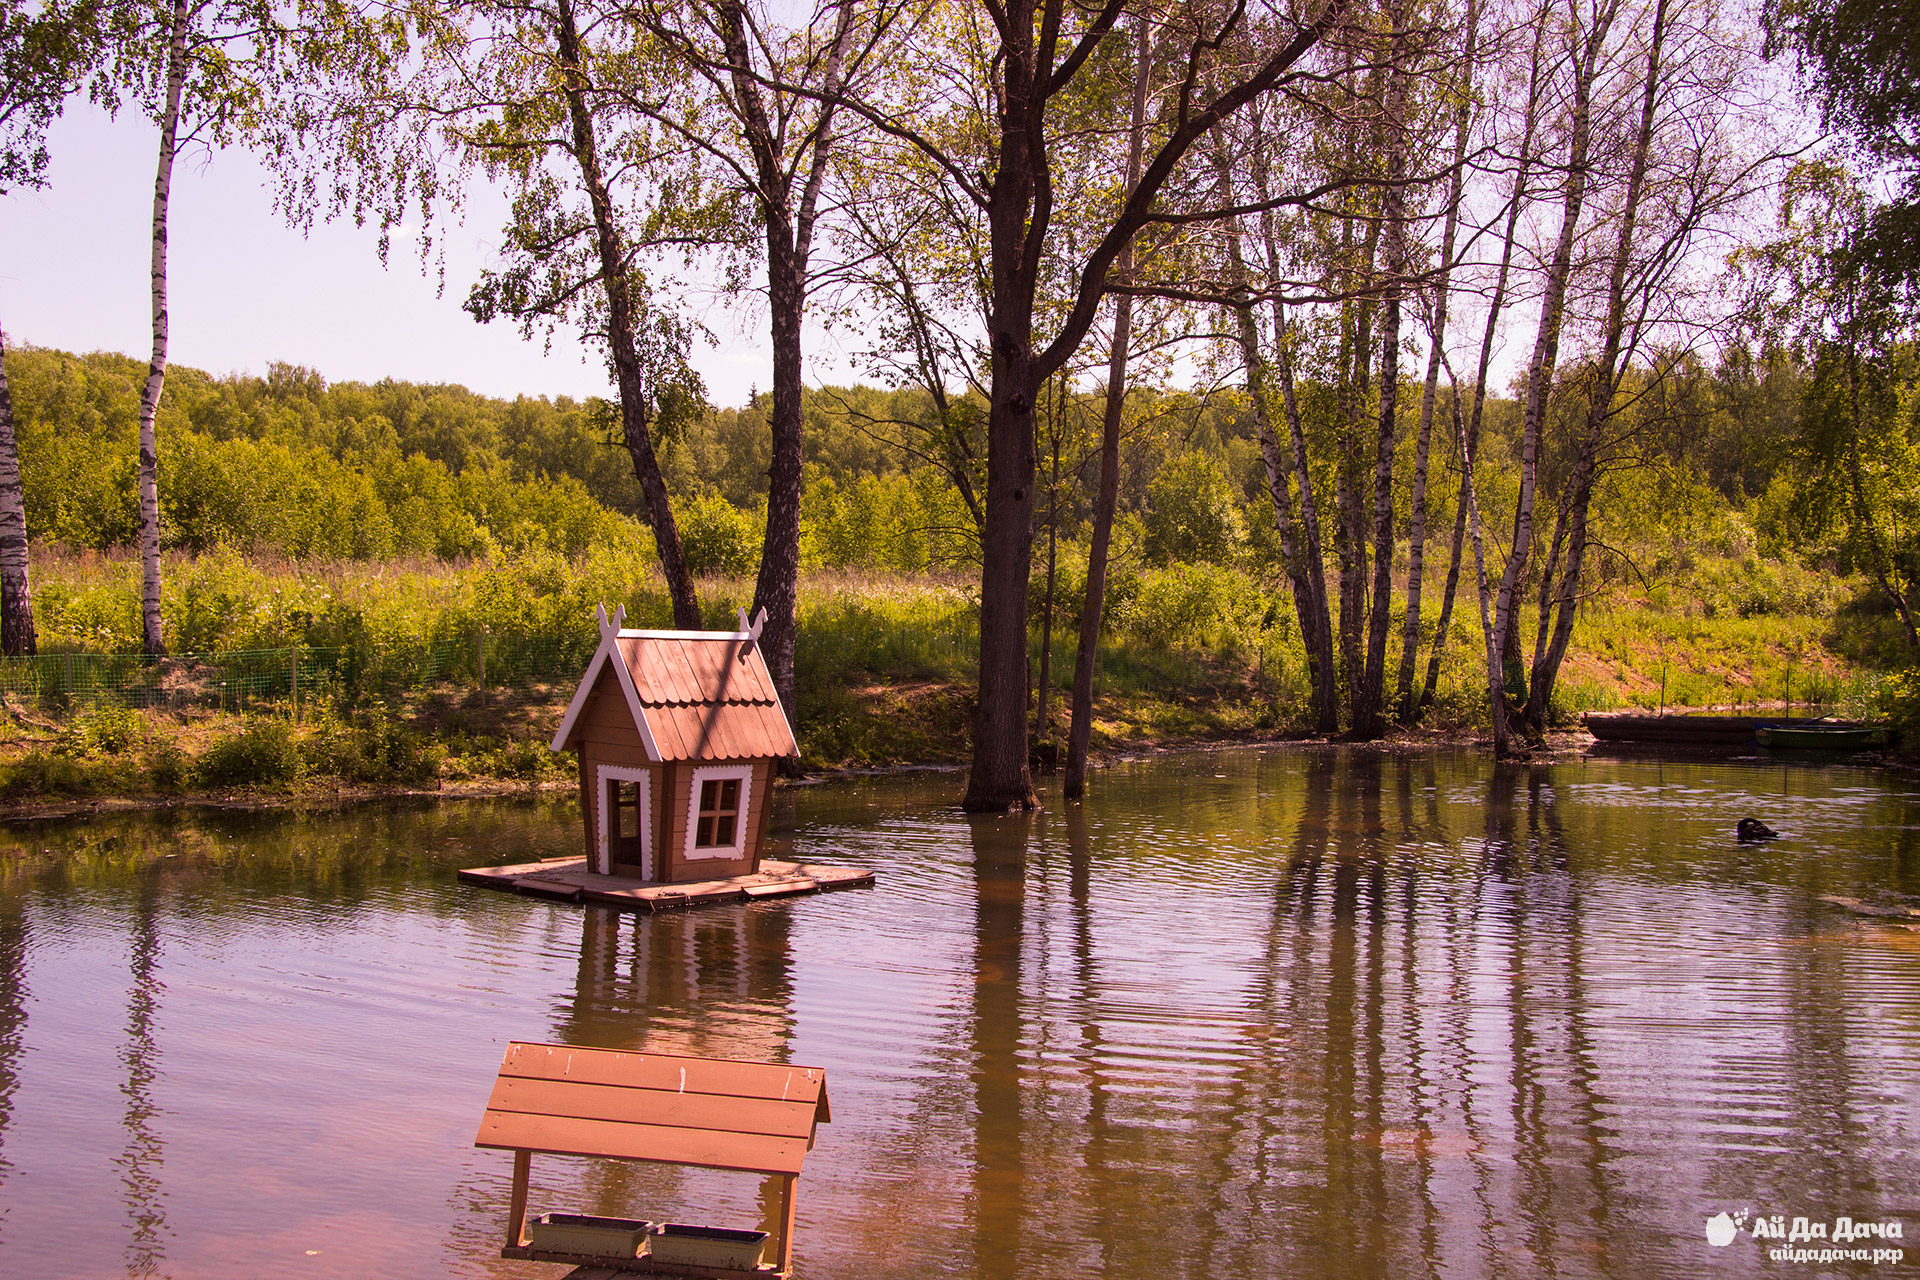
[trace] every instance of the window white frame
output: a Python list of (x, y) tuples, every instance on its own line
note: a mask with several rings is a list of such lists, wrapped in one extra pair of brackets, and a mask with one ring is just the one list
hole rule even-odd
[(658, 879), (653, 839), (651, 783), (652, 771), (646, 767), (599, 764), (595, 769), (596, 803), (599, 815), (595, 870), (600, 874), (611, 874), (611, 824), (613, 819), (612, 808), (608, 801), (608, 783), (615, 781), (634, 781), (638, 783), (638, 812), (642, 853), (641, 865), (644, 880)]
[[(737, 860), (743, 857), (747, 838), (747, 821), (750, 805), (753, 768), (751, 764), (698, 766), (693, 770), (689, 794), (689, 805), (684, 841), (683, 857), (688, 860), (716, 859)], [(738, 810), (733, 843), (729, 846), (713, 846), (696, 848), (701, 792), (705, 781), (739, 780)]]

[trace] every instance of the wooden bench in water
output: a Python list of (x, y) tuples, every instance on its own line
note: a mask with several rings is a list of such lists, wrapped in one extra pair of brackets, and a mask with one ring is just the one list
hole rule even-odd
[[(824, 1071), (818, 1068), (520, 1042), (509, 1043), (474, 1146), (513, 1151), (514, 1164), (503, 1258), (573, 1264), (570, 1280), (600, 1280), (635, 1275), (673, 1276), (698, 1280), (784, 1280), (791, 1271), (796, 1184), (818, 1124), (831, 1121)], [(531, 1156), (538, 1153), (670, 1164), (757, 1174), (779, 1179), (780, 1201), (770, 1233), (778, 1239), (773, 1262), (746, 1269), (661, 1263), (647, 1257), (616, 1259), (536, 1250), (525, 1237)]]
[(870, 886), (875, 874), (869, 869), (762, 860), (759, 872), (715, 880), (666, 884), (591, 872), (584, 857), (571, 857), (538, 862), (460, 870), (457, 877), (466, 883), (566, 901), (598, 903), (638, 911), (653, 911)]

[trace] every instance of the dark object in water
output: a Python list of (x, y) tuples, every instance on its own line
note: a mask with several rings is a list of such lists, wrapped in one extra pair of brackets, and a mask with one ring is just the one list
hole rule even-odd
[(1757, 818), (1748, 817), (1740, 820), (1736, 827), (1737, 839), (1744, 844), (1777, 838), (1778, 834)]

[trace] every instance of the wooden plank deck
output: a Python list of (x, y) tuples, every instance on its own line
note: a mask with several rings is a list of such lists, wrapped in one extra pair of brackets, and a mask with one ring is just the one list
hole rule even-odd
[(458, 870), (458, 878), (467, 884), (574, 902), (589, 902), (647, 912), (871, 886), (876, 875), (870, 869), (803, 864), (763, 859), (759, 873), (705, 881), (663, 884), (619, 876), (599, 875), (588, 870), (585, 857)]

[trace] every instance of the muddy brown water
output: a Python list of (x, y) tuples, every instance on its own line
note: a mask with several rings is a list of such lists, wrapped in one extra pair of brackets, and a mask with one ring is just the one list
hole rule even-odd
[[(1902, 1224), (1904, 1261), (1848, 1264), (1845, 1274), (1914, 1274), (1920, 1250), (1920, 932), (1834, 910), (1821, 895), (1920, 902), (1920, 784), (1859, 769), (1588, 760), (1500, 770), (1464, 753), (1400, 758), (1274, 749), (1161, 758), (1100, 773), (1092, 802), (1021, 818), (964, 819), (954, 774), (839, 781), (784, 793), (776, 819), (782, 850), (878, 868), (878, 889), (641, 918), (458, 886), (454, 868), (570, 852), (578, 821), (568, 803), (484, 801), (313, 814), (187, 811), (0, 829), (0, 1274), (9, 1277), (559, 1277), (561, 1268), (498, 1259), (511, 1158), (469, 1145), (504, 1044), (511, 1038), (791, 1061), (827, 1069), (833, 1114), (800, 1180), (798, 1275), (855, 1278), (1817, 1275), (1834, 1268), (1768, 1259), (1768, 1238), (1710, 1245), (1703, 1224), (1716, 1213)], [(532, 1208), (756, 1226), (768, 1196), (757, 1177), (536, 1157)], [(1731, 828), (1751, 813), (1786, 838), (1742, 848)]]

